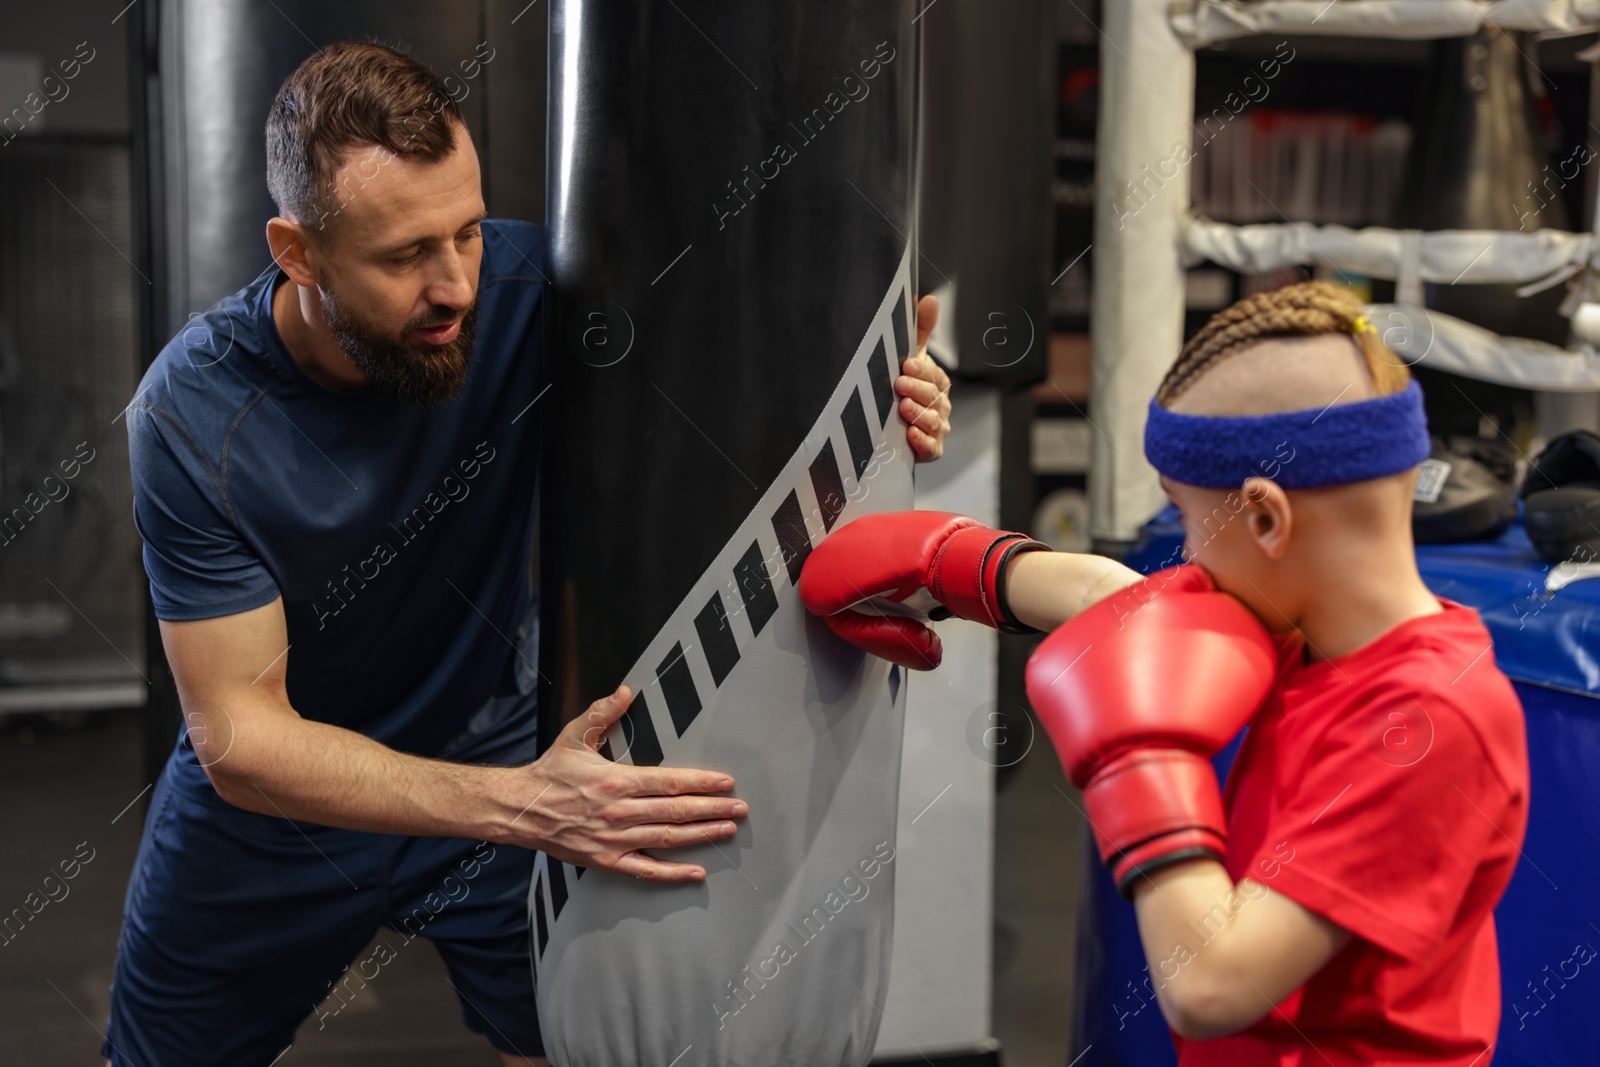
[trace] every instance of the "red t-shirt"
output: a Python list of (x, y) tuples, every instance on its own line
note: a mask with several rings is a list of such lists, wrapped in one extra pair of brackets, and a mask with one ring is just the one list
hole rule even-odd
[(1327, 965), (1265, 1017), (1239, 1033), (1207, 1041), (1179, 1041), (1181, 1067), (1264, 1065), (1306, 1067), (1410, 1063), (1487, 1067), (1500, 1020), (1500, 985), (1493, 911), (1512, 875), (1524, 835), (1529, 781), (1522, 709), (1507, 678), (1495, 667), (1489, 636), (1473, 611), (1441, 599), (1443, 612), (1406, 621), (1362, 648), (1336, 659), (1306, 664), (1298, 637), (1281, 642), (1281, 668), (1273, 693), (1251, 724), (1225, 789), (1231, 827), (1227, 868), (1234, 881), (1249, 877), (1352, 932), (1353, 938)]

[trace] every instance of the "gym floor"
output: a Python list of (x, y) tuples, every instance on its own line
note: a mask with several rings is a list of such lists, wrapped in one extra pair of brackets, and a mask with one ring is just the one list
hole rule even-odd
[[(0, 1038), (0, 1067), (78, 1067), (95, 1062), (108, 1005), (107, 994), (128, 874), (134, 862), (148, 795), (141, 771), (137, 715), (122, 711), (65, 722), (0, 717), (0, 915), (20, 906), (64, 858), (93, 856), (67, 885), (68, 894), (50, 902), (0, 946), (0, 998), (9, 1020)], [(1061, 1067), (1066, 1063), (1078, 863), (1083, 845), (1081, 820), (1066, 797), (1077, 798), (1047, 746), (1025, 759), (1001, 789), (997, 812), (994, 1025), (1007, 1067)], [(440, 958), (429, 948), (398, 954), (396, 959), (337, 1013), (306, 1023), (282, 1067), (389, 1067), (490, 1066), (499, 1062), (484, 1040), (462, 1028)]]

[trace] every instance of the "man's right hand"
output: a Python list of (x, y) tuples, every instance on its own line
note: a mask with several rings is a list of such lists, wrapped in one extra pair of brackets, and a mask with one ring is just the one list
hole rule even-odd
[(526, 804), (512, 820), (506, 840), (576, 865), (607, 869), (646, 880), (678, 883), (704, 880), (705, 870), (698, 865), (660, 861), (641, 851), (715, 842), (733, 837), (748, 805), (730, 796), (705, 796), (732, 791), (736, 783), (727, 773), (689, 769), (640, 767), (612, 762), (598, 753), (607, 729), (625, 714), (633, 696), (623, 685), (568, 724), (547, 751), (532, 764), (511, 770), (512, 796)]

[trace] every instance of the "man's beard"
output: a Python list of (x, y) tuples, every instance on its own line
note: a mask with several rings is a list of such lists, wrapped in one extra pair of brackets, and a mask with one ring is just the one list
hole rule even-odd
[[(458, 335), (445, 345), (391, 339), (383, 330), (357, 316), (326, 287), (317, 288), (324, 318), (331, 334), (351, 360), (368, 375), (385, 395), (431, 407), (455, 396), (466, 378), (473, 344), (478, 307), (476, 299), (462, 317)], [(400, 336), (404, 338), (414, 329), (447, 324), (455, 319), (455, 312), (435, 307), (428, 315), (407, 324)]]

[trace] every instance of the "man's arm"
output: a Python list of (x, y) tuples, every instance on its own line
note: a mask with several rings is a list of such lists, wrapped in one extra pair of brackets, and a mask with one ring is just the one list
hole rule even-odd
[(732, 835), (746, 805), (732, 798), (690, 795), (727, 792), (735, 785), (729, 775), (698, 770), (631, 767), (610, 762), (597, 753), (606, 728), (626, 711), (631, 694), (623, 687), (572, 722), (536, 762), (515, 769), (457, 764), (399, 753), (352, 730), (302, 718), (289, 703), (285, 685), (289, 648), (281, 598), (257, 609), (207, 620), (159, 623), (194, 748), (219, 795), (236, 806), (264, 814), (365, 831), (473, 838), (543, 850), (560, 859), (659, 881), (693, 881), (705, 877), (699, 866), (661, 862), (638, 851), (720, 840)]
[(1133, 895), (1141, 939), (1161, 1011), (1172, 1029), (1185, 1038), (1201, 1040), (1237, 1032), (1268, 1014), (1272, 1008), (1324, 967), (1351, 940), (1351, 933), (1261, 883), (1245, 878), (1236, 887), (1220, 862), (1201, 860), (1164, 867), (1140, 878)]

